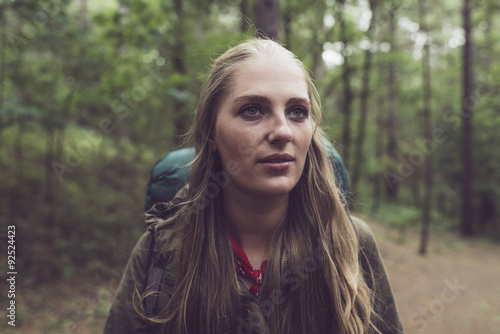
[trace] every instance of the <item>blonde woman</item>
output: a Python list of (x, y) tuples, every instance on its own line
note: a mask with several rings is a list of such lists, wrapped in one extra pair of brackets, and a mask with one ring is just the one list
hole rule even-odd
[(348, 216), (326, 156), (320, 124), (321, 112), (317, 92), (304, 66), (292, 53), (274, 41), (254, 39), (233, 47), (216, 59), (200, 95), (193, 132), (196, 154), (193, 163), (188, 187), (182, 189), (172, 201), (155, 205), (145, 216), (149, 227), (133, 251), (110, 311), (104, 333), (174, 333), (178, 334), (225, 333), (403, 333), (388, 279), (371, 232), (364, 222)]

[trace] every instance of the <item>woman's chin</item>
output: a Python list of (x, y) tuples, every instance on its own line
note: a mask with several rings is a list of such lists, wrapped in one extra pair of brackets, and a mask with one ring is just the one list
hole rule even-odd
[(289, 195), (292, 190), (294, 186), (295, 185), (286, 184), (282, 184), (284, 185), (267, 185), (264, 187), (256, 189), (253, 193), (257, 196), (263, 197), (264, 198), (275, 197), (279, 197)]

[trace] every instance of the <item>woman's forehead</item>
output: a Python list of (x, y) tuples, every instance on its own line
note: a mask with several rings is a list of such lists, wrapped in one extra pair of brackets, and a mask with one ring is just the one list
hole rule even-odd
[(298, 65), (296, 60), (290, 57), (285, 57), (274, 55), (268, 55), (262, 54), (246, 61), (239, 66), (233, 75), (229, 95), (238, 95), (242, 94), (247, 95), (264, 94), (262, 93), (270, 94), (277, 92), (291, 94), (297, 97), (308, 98), (308, 90), (307, 81), (303, 69)]

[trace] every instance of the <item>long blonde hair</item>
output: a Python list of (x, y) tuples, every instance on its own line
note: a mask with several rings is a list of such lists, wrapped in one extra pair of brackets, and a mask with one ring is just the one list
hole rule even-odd
[(177, 215), (179, 240), (176, 254), (179, 264), (176, 283), (165, 307), (154, 321), (163, 323), (166, 333), (223, 333), (235, 331), (244, 306), (239, 295), (239, 287), (227, 230), (222, 216), (221, 201), (224, 183), (215, 181), (218, 175), (224, 177), (218, 153), (211, 148), (219, 105), (231, 88), (235, 71), (242, 63), (262, 53), (293, 59), (302, 70), (307, 81), (314, 129), (302, 176), (290, 195), (287, 217), (275, 234), (260, 298), (270, 333), (368, 333), (375, 329), (372, 323), (373, 316), (372, 295), (363, 278), (363, 273), (358, 261), (358, 240), (335, 182), (323, 142), (323, 134), (320, 128), (321, 112), (318, 94), (310, 77), (303, 65), (292, 53), (273, 40), (253, 39), (233, 47), (216, 59), (201, 92), (193, 132), (196, 155), (191, 171), (188, 200)]

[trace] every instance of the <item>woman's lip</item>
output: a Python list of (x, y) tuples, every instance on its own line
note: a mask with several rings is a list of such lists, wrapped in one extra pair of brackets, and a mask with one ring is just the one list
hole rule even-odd
[(266, 157), (257, 161), (260, 163), (269, 164), (276, 164), (288, 162), (291, 162), (295, 160), (291, 155), (284, 153), (279, 153), (277, 154), (273, 154)]
[(292, 166), (293, 162), (293, 160), (284, 160), (286, 161), (272, 162), (274, 161), (264, 162), (259, 161), (259, 164), (265, 167), (266, 169), (277, 172), (284, 171), (288, 169)]
[(274, 173), (276, 172), (280, 173), (286, 171), (291, 167), (295, 160), (290, 154), (284, 153), (275, 153), (277, 154), (272, 154), (262, 159), (258, 160), (258, 163), (263, 166), (269, 171)]

